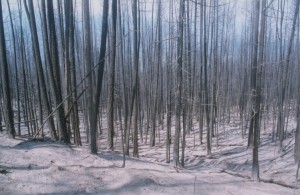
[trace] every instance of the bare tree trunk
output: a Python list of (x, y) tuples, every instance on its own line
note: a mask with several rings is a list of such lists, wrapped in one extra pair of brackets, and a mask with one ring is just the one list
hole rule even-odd
[[(193, 119), (192, 115), (193, 103), (192, 98), (193, 100), (192, 93), (193, 89), (192, 80), (193, 79), (192, 72), (192, 58), (191, 39), (190, 18), (189, 1), (187, 1), (187, 10), (186, 8), (187, 22), (186, 38), (187, 44), (187, 83), (188, 81), (187, 88), (187, 96), (186, 107), (187, 125), (187, 134), (190, 134), (192, 127), (192, 119)], [(195, 3), (195, 7), (197, 6)]]
[(132, 99), (134, 119), (133, 140), (133, 155), (134, 157), (138, 157), (138, 124), (137, 126), (138, 120), (138, 103), (139, 83), (139, 70), (138, 61), (139, 57), (138, 50), (138, 17), (137, 19), (138, 15), (137, 8), (138, 10), (138, 4), (137, 0), (133, 0), (132, 5), (133, 25), (133, 62), (135, 74), (134, 79), (133, 100)]
[[(259, 144), (260, 124), (259, 120), (260, 118), (260, 93), (261, 91), (260, 86), (261, 72), (258, 68), (258, 56), (259, 44), (262, 45), (264, 44), (264, 25), (265, 27), (264, 20), (264, 13), (263, 15), (261, 23), (262, 26), (260, 34), (261, 36), (259, 40), (259, 24), (260, 4), (260, 0), (257, 0), (254, 4), (254, 9), (255, 13), (253, 23), (253, 30), (252, 32), (254, 37), (253, 38), (254, 43), (253, 46), (251, 75), (252, 105), (251, 118), (251, 122), (253, 125), (249, 128), (253, 127), (248, 131), (253, 131), (253, 156), (252, 173), (252, 177), (255, 181), (259, 181), (259, 167), (258, 150)], [(262, 1), (264, 2), (263, 9), (264, 11), (265, 7), (266, 1)]]
[[(4, 131), (3, 130), (2, 122), (2, 118), (3, 108), (2, 109), (3, 105), (2, 107), (2, 102), (0, 99), (0, 132)], [(0, 85), (0, 87), (1, 87), (1, 86)]]
[[(20, 18), (20, 31), (21, 29), (20, 36), (21, 41), (20, 45), (20, 48), (22, 69), (22, 73), (23, 81), (22, 79), (23, 85), (23, 95), (22, 108), (23, 118), (26, 122), (25, 121), (25, 125), (28, 131), (28, 136), (30, 133), (29, 124), (27, 115), (28, 109), (28, 89), (27, 84), (28, 80), (27, 68), (26, 49), (24, 37), (23, 33), (22, 18), (21, 6), (22, 4), (20, 0), (18, 3), (19, 14)], [(53, 123), (53, 128), (54, 126), (54, 121)]]
[[(171, 136), (172, 116), (172, 70), (173, 50), (173, 44), (170, 40), (168, 47), (169, 51), (168, 57), (167, 76), (167, 91), (168, 89), (167, 96), (167, 128), (166, 147), (166, 162), (169, 163), (170, 163), (170, 159), (171, 155), (170, 153), (171, 143)], [(169, 14), (169, 20), (172, 21), (173, 21), (173, 0), (170, 1)], [(173, 34), (173, 28), (171, 22), (169, 24), (169, 36), (170, 38)]]
[[(56, 106), (58, 106), (62, 101), (61, 79), (60, 73), (59, 60), (58, 49), (56, 32), (53, 5), (53, 1), (51, 0), (47, 0), (47, 11), (49, 30), (49, 34), (50, 62), (48, 65), (50, 68), (50, 75), (49, 77), (51, 82), (52, 93), (54, 97)], [(57, 113), (57, 120), (59, 135), (59, 139), (67, 143), (70, 143), (70, 136), (68, 133), (66, 123), (65, 114), (63, 106), (59, 106), (56, 113)]]
[(15, 30), (13, 25), (13, 21), (11, 12), (10, 5), (9, 1), (7, 0), (8, 9), (9, 13), (10, 23), (12, 35), (13, 46), (14, 50), (14, 64), (16, 77), (15, 79), (16, 85), (15, 90), (16, 88), (17, 104), (17, 116), (18, 126), (17, 130), (19, 137), (21, 134), (21, 118), (20, 101), (19, 84), (19, 77), (17, 63), (17, 54), (16, 43)]
[(113, 136), (114, 138), (114, 108), (115, 80), (115, 70), (116, 50), (116, 32), (117, 12), (117, 0), (113, 0), (112, 3), (112, 27), (110, 39), (111, 46), (110, 67), (108, 86), (108, 110), (107, 114), (108, 138), (109, 149), (112, 150), (114, 149)]
[[(119, 27), (120, 45), (120, 58), (121, 64), (120, 83), (120, 87), (122, 92), (123, 106), (124, 125), (125, 126), (121, 127), (121, 132), (123, 128), (122, 138), (122, 142), (123, 158), (123, 163), (122, 167), (125, 167), (125, 159), (126, 161), (125, 155), (129, 155), (129, 153), (126, 153), (125, 146), (128, 145), (124, 142), (126, 142), (126, 136), (128, 120), (128, 104), (126, 92), (125, 79), (124, 57), (123, 53), (124, 49), (123, 32), (122, 21), (122, 17), (120, 0), (118, 0), (118, 5), (119, 3), (118, 10)], [(122, 117), (121, 112), (119, 115)], [(121, 118), (120, 118), (120, 121), (122, 121)], [(121, 107), (119, 110), (121, 111)]]
[[(203, 75), (204, 57), (204, 51), (203, 47), (200, 47), (200, 63), (199, 82), (198, 94), (199, 112), (199, 141), (201, 146), (203, 143), (203, 129), (204, 117), (203, 115), (205, 106), (203, 104), (204, 95), (203, 92)], [(204, 7), (202, 4), (200, 7), (200, 43), (202, 46), (204, 39)], [(201, 0), (201, 3), (203, 3), (203, 0)]]
[(180, 0), (180, 7), (178, 28), (177, 49), (177, 78), (176, 92), (175, 119), (175, 134), (173, 150), (173, 162), (175, 167), (176, 167), (180, 166), (179, 157), (179, 148), (180, 132), (181, 128), (180, 121), (182, 108), (181, 107), (182, 86), (182, 66), (183, 46), (183, 31), (184, 15), (185, 9), (184, 0)]
[[(71, 52), (69, 47), (71, 39), (72, 39), (70, 31), (72, 30), (71, 21), (70, 21), (72, 16), (70, 15), (72, 10), (71, 9), (68, 0), (64, 0), (64, 5), (65, 25), (63, 25), (63, 20), (62, 7), (60, 1), (58, 0), (57, 3), (58, 9), (57, 7), (58, 13), (59, 26), (61, 42), (60, 47), (61, 45), (62, 54), (64, 62), (64, 77), (63, 94), (64, 98), (68, 98), (67, 99), (64, 103), (64, 107), (65, 113), (67, 113), (71, 106), (71, 98), (67, 95), (72, 92), (71, 91), (71, 64), (70, 60), (71, 60), (70, 56)], [(67, 129), (68, 133), (71, 139), (71, 125), (70, 121), (73, 119), (69, 119), (66, 115)]]
[[(172, 117), (172, 96), (171, 98), (172, 84), (171, 85), (172, 78), (171, 63), (170, 61), (167, 70), (167, 87), (168, 91), (167, 106), (167, 129), (166, 146), (166, 162), (169, 163), (170, 163), (170, 151), (171, 139), (171, 135)], [(171, 49), (170, 47), (169, 49)]]
[(11, 103), (12, 101), (10, 91), (9, 72), (8, 68), (8, 64), (6, 54), (6, 47), (4, 29), (3, 23), (2, 8), (2, 0), (0, 0), (0, 51), (0, 62), (1, 78), (2, 86), (3, 98), (4, 106), (3, 104), (4, 115), (4, 119), (6, 127), (7, 135), (11, 138), (15, 138), (15, 132), (13, 114), (13, 109)]
[(72, 126), (74, 133), (74, 143), (77, 145), (81, 145), (81, 142), (79, 125), (78, 106), (77, 102), (76, 75), (75, 56), (74, 45), (75, 47), (74, 40), (74, 20), (73, 5), (72, 0), (65, 0), (65, 15), (66, 27), (65, 38), (67, 42), (65, 43), (66, 51), (65, 57), (66, 59), (66, 64), (70, 66), (70, 85), (72, 94), (70, 103), (71, 103), (70, 107), (69, 108), (67, 108), (72, 110), (71, 115), (71, 120)]
[(121, 146), (123, 157), (123, 162), (122, 166), (124, 169), (125, 165), (125, 161), (126, 159), (124, 149), (124, 131), (122, 123), (122, 118), (121, 105), (119, 105), (120, 103), (120, 99), (118, 102), (117, 110), (118, 108), (119, 121), (120, 125), (121, 137)]
[[(129, 156), (129, 151), (130, 143), (129, 145), (130, 129), (131, 123), (132, 107), (132, 103), (130, 103), (129, 98), (129, 93), (126, 91), (132, 91), (132, 80), (129, 80), (128, 88), (126, 88), (127, 90), (123, 93), (127, 92), (125, 96), (125, 94), (123, 95), (127, 98), (126, 99), (124, 98), (128, 103), (123, 106), (125, 106), (124, 115), (124, 123), (125, 141), (125, 154)], [(128, 43), (126, 49), (127, 49), (129, 53), (126, 55), (128, 56), (127, 59), (129, 63), (132, 63), (131, 54), (131, 44), (128, 44), (131, 42), (131, 38), (129, 36), (128, 38)], [(122, 76), (123, 74), (124, 90), (125, 88), (125, 83), (126, 79), (125, 75), (126, 75), (124, 70)], [(133, 77), (132, 74), (131, 69), (128, 70), (129, 75), (128, 79)], [(128, 29), (130, 28), (129, 19), (127, 22), (127, 27)], [(127, 2), (127, 6), (129, 7), (129, 2)], [(132, 102), (132, 100), (130, 101)]]
[[(108, 25), (108, 15), (109, 1), (105, 0), (103, 6), (102, 30), (101, 35), (100, 55), (99, 62), (98, 61), (99, 66), (97, 74), (96, 93), (90, 97), (93, 97), (93, 101), (90, 101), (89, 121), (90, 127), (90, 145), (91, 153), (96, 154), (98, 149), (97, 148), (97, 139), (96, 141), (97, 133), (97, 118), (99, 110), (100, 99), (100, 95), (101, 93), (103, 76), (105, 61), (106, 48), (106, 44)], [(88, 5), (84, 5), (86, 6), (85, 10), (87, 15), (88, 13), (89, 15), (89, 11), (87, 11), (89, 7)], [(91, 44), (87, 42), (86, 42), (86, 44)], [(87, 45), (84, 46), (87, 48)], [(91, 51), (87, 51), (85, 52), (89, 52)], [(84, 2), (87, 3), (87, 1)], [(91, 90), (90, 93), (92, 92)]]
[[(89, 144), (92, 135), (96, 137), (96, 129), (91, 130), (90, 124), (90, 120), (92, 116), (93, 104), (93, 93), (94, 95), (93, 88), (93, 79), (91, 71), (92, 71), (92, 67), (91, 54), (92, 50), (91, 45), (91, 34), (90, 19), (89, 4), (90, 0), (86, 0), (82, 2), (83, 4), (83, 11), (84, 31), (84, 44), (83, 48), (84, 52), (84, 61), (87, 73), (88, 73), (88, 81), (87, 83), (88, 87), (87, 94), (86, 103), (88, 107), (88, 111), (87, 115), (86, 120), (88, 120), (87, 125), (88, 127), (86, 132), (87, 134), (87, 141)], [(95, 147), (97, 146), (92, 146)]]
[[(296, 179), (298, 182), (299, 174), (300, 158), (300, 90), (298, 89), (297, 107), (297, 111), (296, 115), (297, 119), (296, 133), (295, 137), (294, 156), (295, 163), (299, 164), (298, 165), (296, 173)], [(298, 78), (298, 86), (300, 83), (300, 78)], [(298, 71), (300, 74), (300, 69), (298, 66)]]
[[(205, 92), (204, 97), (206, 116), (207, 134), (207, 155), (210, 156), (211, 156), (211, 132), (210, 119), (209, 104), (209, 100), (208, 81), (208, 73), (207, 69), (208, 63), (208, 57), (207, 53), (208, 47), (207, 38), (207, 34), (206, 23), (207, 25), (206, 16), (206, 8), (204, 5), (203, 12), (203, 18), (204, 22), (203, 33), (203, 40), (204, 46), (203, 50), (203, 54), (204, 78), (204, 90)], [(203, 3), (203, 0), (202, 1)]]
[(159, 88), (160, 70), (162, 56), (161, 52), (162, 48), (162, 42), (161, 44), (162, 39), (161, 20), (161, 0), (159, 0), (158, 4), (157, 15), (157, 24), (158, 28), (157, 32), (158, 34), (156, 51), (157, 53), (157, 67), (156, 69), (157, 73), (156, 78), (156, 82), (154, 85), (154, 101), (152, 117), (152, 127), (150, 137), (150, 145), (151, 147), (155, 146), (156, 127), (156, 116), (158, 115), (157, 111), (159, 106), (158, 104), (159, 94)]
[[(299, 177), (300, 159), (300, 88), (299, 90), (300, 83), (300, 79), (298, 76), (298, 88), (297, 95), (298, 93), (297, 102), (297, 116), (296, 114), (297, 120), (296, 133), (295, 137), (295, 141), (294, 158), (296, 163), (298, 163), (297, 171), (296, 175), (296, 179), (298, 182)], [(299, 14), (299, 8), (300, 0), (298, 0), (296, 6), (295, 17), (293, 23), (293, 30), (294, 31), (294, 23), (297, 18), (297, 17)], [(298, 65), (298, 74), (300, 73), (300, 69)], [(292, 33), (293, 34), (295, 32), (293, 32)], [(299, 31), (299, 26), (298, 29)], [(290, 43), (291, 45), (291, 42)], [(289, 60), (289, 57), (288, 58)]]

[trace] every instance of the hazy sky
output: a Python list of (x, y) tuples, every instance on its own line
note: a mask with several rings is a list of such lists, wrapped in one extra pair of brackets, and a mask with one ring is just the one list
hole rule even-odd
[[(251, 8), (250, 4), (254, 1), (252, 0), (219, 0), (219, 5), (231, 3), (225, 6), (229, 6), (233, 9), (231, 13), (235, 13), (235, 16), (237, 32), (238, 34), (245, 21), (245, 17), (250, 16)], [(100, 17), (102, 13), (102, 4), (103, 0), (90, 0), (91, 6), (91, 13), (96, 17)], [(157, 2), (157, 0), (140, 0), (141, 4), (141, 10), (146, 11), (151, 16), (152, 4)], [(82, 0), (72, 0), (76, 3), (75, 5), (76, 13), (78, 17), (77, 19), (81, 21), (82, 11)], [(168, 20), (168, 6), (171, 0), (162, 0), (163, 12), (163, 20)], [(9, 21), (7, 9), (7, 5), (6, 0), (2, 0), (2, 4), (4, 19), (5, 23)], [(131, 4), (131, 0), (120, 0), (123, 8), (126, 10), (127, 6), (130, 11)], [(12, 10), (17, 10), (17, 0), (9, 0), (10, 5)], [(268, 0), (268, 4), (273, 2), (274, 7), (277, 8), (276, 4), (277, 4), (278, 0)], [(33, 0), (36, 8), (38, 8), (38, 4), (39, 0)], [(287, 5), (295, 0), (284, 0)], [(192, 9), (195, 0), (191, 0), (190, 7)], [(57, 7), (57, 0), (53, 0), (54, 7)], [(176, 6), (179, 4), (179, 0), (173, 0)], [(38, 9), (36, 9), (36, 14), (38, 14)], [(26, 19), (26, 15), (24, 18)], [(63, 2), (62, 0), (59, 1)], [(289, 7), (291, 6), (286, 6)]]
[[(94, 14), (97, 15), (101, 15), (102, 11), (102, 0), (90, 0), (91, 8)], [(224, 3), (225, 4), (229, 2), (233, 5), (235, 5), (237, 9), (242, 10), (246, 9), (245, 8), (245, 2), (248, 0), (219, 0), (219, 3), (222, 4)], [(140, 2), (145, 3), (146, 3), (147, 6), (146, 7), (151, 11), (153, 2), (157, 2), (157, 0), (140, 0)], [(81, 11), (81, 8), (82, 0), (74, 0), (76, 4), (76, 7), (77, 11)], [(11, 6), (12, 9), (17, 9), (17, 0), (9, 0), (9, 2)], [(7, 10), (6, 0), (2, 0), (3, 8), (4, 11)], [(132, 0), (121, 0), (122, 5), (123, 4), (125, 4), (129, 3), (129, 6), (131, 1)], [(165, 5), (169, 3), (169, 0), (162, 0), (163, 6), (167, 6)], [(52, 0), (54, 1), (54, 7), (57, 7), (57, 2), (56, 0)], [(33, 0), (34, 4), (38, 4), (38, 0)], [(174, 0), (175, 4), (180, 0)], [(189, 4), (192, 6), (193, 3)], [(24, 1), (22, 0), (21, 0), (22, 2)], [(242, 11), (241, 14), (243, 13)]]

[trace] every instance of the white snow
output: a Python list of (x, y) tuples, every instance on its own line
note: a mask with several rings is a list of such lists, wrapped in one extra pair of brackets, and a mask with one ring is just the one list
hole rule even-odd
[[(300, 194), (300, 184), (295, 181), (296, 166), (293, 159), (294, 133), (295, 122), (292, 118), (289, 123), (287, 137), (284, 143), (284, 151), (278, 152), (278, 143), (272, 141), (272, 121), (266, 121), (266, 129), (261, 131), (261, 145), (259, 150), (260, 170), (260, 177), (264, 180), (271, 180), (280, 184), (288, 185), (295, 188), (285, 187), (277, 184), (265, 182), (255, 182), (250, 179), (252, 162), (252, 151), (247, 149), (247, 138), (243, 139), (241, 137), (239, 124), (235, 122), (228, 124), (220, 124), (219, 128), (218, 147), (216, 143), (216, 138), (213, 138), (213, 154), (212, 158), (207, 158), (205, 144), (199, 145), (199, 133), (197, 129), (187, 136), (186, 156), (184, 169), (176, 169), (170, 164), (165, 163), (165, 133), (160, 129), (160, 143), (157, 138), (157, 146), (150, 148), (148, 143), (139, 143), (139, 158), (126, 157), (126, 167), (121, 169), (122, 159), (120, 147), (120, 137), (115, 138), (116, 147), (114, 152), (106, 151), (106, 133), (100, 136), (99, 155), (93, 155), (89, 153), (88, 145), (84, 143), (81, 147), (72, 145), (70, 146), (46, 139), (30, 140), (19, 138), (15, 140), (8, 139), (4, 134), (0, 134), (0, 170), (8, 171), (0, 174), (0, 194), (156, 194), (228, 194), (247, 195), (256, 194), (279, 194), (290, 195)], [(237, 121), (239, 117), (232, 116), (232, 121)], [(171, 146), (171, 159), (172, 157), (172, 144)], [(198, 126), (195, 120), (195, 128)]]

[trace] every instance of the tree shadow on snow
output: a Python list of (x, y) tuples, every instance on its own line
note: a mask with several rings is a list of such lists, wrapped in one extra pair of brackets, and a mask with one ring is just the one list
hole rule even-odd
[(16, 149), (31, 149), (43, 147), (47, 147), (66, 148), (71, 148), (70, 146), (61, 142), (57, 142), (52, 140), (48, 138), (37, 138), (33, 139), (30, 139), (22, 142), (18, 144), (11, 148)]

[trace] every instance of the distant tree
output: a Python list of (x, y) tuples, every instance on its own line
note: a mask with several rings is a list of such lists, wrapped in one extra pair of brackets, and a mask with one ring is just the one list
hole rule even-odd
[(12, 101), (10, 91), (10, 85), (9, 76), (8, 63), (6, 53), (5, 33), (4, 30), (2, 10), (2, 0), (0, 0), (0, 67), (2, 87), (3, 97), (3, 102), (4, 120), (7, 133), (8, 137), (11, 138), (15, 138), (14, 117), (14, 115), (12, 105)]

